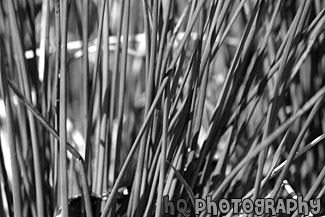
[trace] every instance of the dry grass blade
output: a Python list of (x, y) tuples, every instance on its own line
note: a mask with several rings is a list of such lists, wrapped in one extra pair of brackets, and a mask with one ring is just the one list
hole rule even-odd
[[(28, 116), (30, 128), (30, 132), (32, 141), (33, 157), (33, 162), (35, 173), (36, 188), (37, 204), (37, 214), (41, 217), (45, 216), (44, 209), (44, 201), (43, 186), (42, 173), (40, 164), (41, 160), (39, 152), (40, 148), (39, 143), (37, 136), (37, 126), (33, 117), (29, 111)], [(27, 68), (24, 57), (24, 52), (19, 30), (14, 5), (12, 1), (8, 1), (7, 4), (9, 16), (9, 20), (11, 25), (11, 31), (13, 39), (16, 43), (14, 47), (15, 52), (17, 52), (18, 59), (20, 67), (20, 72), (19, 77), (23, 82), (24, 92), (26, 96), (30, 101), (31, 97), (31, 91), (29, 79), (27, 72)]]
[[(8, 131), (10, 142), (10, 146), (11, 164), (13, 180), (12, 187), (13, 194), (14, 216), (22, 216), (22, 205), (21, 201), (20, 182), (20, 176), (18, 163), (17, 156), (16, 144), (14, 140), (14, 128), (12, 124), (13, 123), (12, 118), (13, 118), (11, 100), (10, 98), (8, 85), (6, 72), (2, 57), (3, 57), (2, 49), (3, 51), (2, 41), (0, 41), (0, 68), (1, 84), (3, 96), (4, 97), (7, 116)], [(8, 201), (8, 196), (7, 199)]]
[(60, 144), (60, 165), (59, 169), (60, 173), (60, 195), (62, 210), (62, 217), (69, 217), (68, 208), (68, 190), (67, 167), (67, 154), (66, 152), (67, 148), (66, 143), (67, 145), (67, 133), (66, 129), (67, 111), (67, 67), (67, 31), (68, 9), (68, 2), (65, 0), (60, 1), (60, 5), (62, 13), (61, 20), (62, 18), (61, 39), (62, 39), (61, 46), (60, 75), (60, 99), (59, 111), (60, 109), (59, 115), (60, 123), (59, 121)]

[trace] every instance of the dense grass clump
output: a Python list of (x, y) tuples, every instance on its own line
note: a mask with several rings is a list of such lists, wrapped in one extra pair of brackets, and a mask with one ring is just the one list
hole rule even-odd
[[(168, 216), (164, 211), (163, 197), (167, 195), (172, 202), (181, 198), (188, 202), (189, 216), (195, 216), (194, 199), (211, 196), (213, 200), (240, 198), (295, 198), (301, 194), (306, 201), (319, 198), (324, 202), (325, 182), (325, 103), (325, 0), (304, 1), (282, 0), (275, 1), (257, 0), (97, 0), (1, 0), (0, 5), (1, 138), (0, 153), (0, 216), (64, 216)], [(236, 216), (231, 209), (227, 216)], [(198, 216), (208, 216), (205, 211)]]

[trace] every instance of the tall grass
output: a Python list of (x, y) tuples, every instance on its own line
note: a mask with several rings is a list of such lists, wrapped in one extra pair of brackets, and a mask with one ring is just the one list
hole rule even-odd
[[(133, 0), (87, 0), (79, 1), (55, 0), (15, 1), (5, 0), (0, 2), (0, 21), (1, 101), (5, 107), (1, 117), (0, 195), (0, 215), (15, 216), (94, 216), (164, 216), (163, 195), (173, 201), (182, 198), (188, 202), (190, 215), (194, 216), (194, 199), (211, 195), (213, 200), (237, 198), (290, 198), (302, 194), (306, 200), (320, 198), (324, 200), (325, 155), (324, 142), (325, 55), (324, 51), (325, 2), (321, 0), (309, 1), (295, 1), (231, 0), (227, 1), (181, 0)], [(203, 211), (200, 216), (209, 215)], [(232, 210), (227, 216), (234, 215)]]

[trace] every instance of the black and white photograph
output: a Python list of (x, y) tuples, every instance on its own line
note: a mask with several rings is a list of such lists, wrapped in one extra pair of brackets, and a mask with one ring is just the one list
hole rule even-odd
[(216, 217), (292, 216), (325, 217), (325, 0), (0, 0), (0, 217)]

